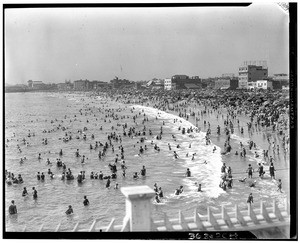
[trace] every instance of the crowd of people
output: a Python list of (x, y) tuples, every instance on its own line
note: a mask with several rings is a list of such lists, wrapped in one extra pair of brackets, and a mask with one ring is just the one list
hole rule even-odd
[[(288, 102), (281, 93), (272, 93), (268, 92), (255, 94), (246, 92), (236, 93), (232, 91), (226, 91), (221, 94), (216, 91), (209, 93), (201, 91), (171, 91), (167, 92), (157, 91), (146, 91), (136, 92), (124, 91), (110, 91), (100, 95), (108, 97), (113, 97), (115, 101), (127, 104), (131, 103), (152, 106), (161, 110), (176, 113), (181, 118), (188, 120), (192, 117), (196, 118), (196, 128), (199, 124), (201, 115), (214, 111), (224, 118), (224, 132), (219, 124), (217, 128), (216, 134), (224, 134), (226, 138), (223, 155), (232, 153), (231, 136), (234, 132), (233, 122), (237, 122), (239, 131), (243, 134), (244, 128), (240, 126), (238, 117), (242, 115), (247, 116), (249, 120), (247, 127), (249, 133), (258, 127), (279, 134), (281, 141), (271, 141), (270, 137), (266, 137), (270, 146), (263, 151), (264, 165), (260, 162), (257, 169), (259, 179), (265, 177), (264, 164), (269, 166), (269, 174), (271, 179), (275, 179), (274, 157), (280, 153), (280, 144), (285, 157), (289, 149), (288, 118)], [(125, 161), (125, 151), (122, 142), (129, 138), (137, 138), (139, 145), (134, 147), (139, 157), (151, 148), (144, 144), (146, 135), (153, 136), (159, 141), (163, 136), (163, 125), (156, 134), (147, 126), (148, 118), (145, 112), (141, 111), (132, 116), (118, 115), (121, 110), (99, 108), (97, 112), (105, 115), (104, 123), (117, 122), (117, 126), (122, 128), (122, 133), (118, 133), (112, 124), (111, 131), (108, 135), (106, 141), (95, 141), (95, 134), (90, 134), (92, 142), (89, 146), (90, 151), (97, 150), (99, 160), (105, 159), (107, 153), (110, 149), (115, 155), (114, 163), (109, 163), (110, 174), (104, 175), (102, 171), (90, 171), (90, 180), (106, 180), (105, 188), (110, 188), (111, 180), (115, 181), (114, 189), (120, 188), (117, 179), (119, 170), (123, 178), (127, 177), (126, 171), (128, 167)], [(62, 160), (64, 152), (61, 148), (55, 165), (62, 170), (61, 175), (56, 176), (49, 168), (47, 174), (50, 179), (73, 180), (77, 179), (77, 183), (83, 183), (87, 179), (84, 171), (80, 171), (76, 178), (71, 170)], [(66, 143), (73, 139), (87, 141), (86, 127), (74, 134), (68, 131), (57, 119), (52, 119), (51, 124), (58, 123), (56, 129), (48, 130), (44, 129), (42, 133), (50, 133), (59, 130), (64, 131), (65, 135), (61, 140)], [(224, 163), (221, 168), (220, 187), (224, 190), (231, 189), (233, 185), (233, 173), (231, 168)], [(235, 155), (245, 157), (247, 153), (256, 149), (256, 141), (250, 141), (247, 148), (245, 144), (240, 143), (240, 152), (236, 151)], [(24, 183), (21, 173), (16, 177), (13, 173), (5, 171), (7, 185)], [(252, 181), (254, 170), (250, 163), (246, 171), (248, 178), (239, 179), (240, 183), (249, 180), (249, 186), (254, 188), (256, 181)], [(155, 202), (159, 204), (164, 196), (162, 189), (155, 182), (154, 189), (156, 193)], [(207, 128), (205, 139), (206, 146), (211, 144), (211, 124), (207, 121), (203, 121)], [(146, 168), (143, 164), (140, 172), (136, 171), (132, 174), (132, 179), (137, 180), (141, 177), (146, 177)], [(76, 149), (74, 157), (80, 159), (82, 164), (88, 163), (88, 157)], [(91, 115), (95, 117), (97, 113), (88, 108), (78, 110), (81, 116)], [(46, 181), (44, 172), (37, 172), (37, 181)], [(195, 112), (189, 109), (191, 104), (206, 108)], [(8, 213), (13, 214), (18, 212), (13, 200)], [(168, 144), (169, 150), (173, 153), (174, 159), (179, 159), (178, 153)], [(152, 149), (159, 153), (160, 149), (155, 142), (151, 141)], [(194, 132), (192, 128), (181, 128), (182, 134)], [(175, 191), (175, 195), (183, 194), (183, 188), (181, 184)], [(137, 118), (142, 119), (143, 128), (138, 130)], [(32, 186), (33, 199), (37, 200), (37, 190)], [(278, 190), (282, 193), (282, 181), (278, 179)], [(202, 192), (202, 184), (198, 182), (196, 192)], [(192, 177), (192, 172), (188, 167), (185, 177)], [(65, 214), (73, 214), (73, 209), (71, 204)], [(24, 137), (21, 142), (27, 146), (32, 146)], [(89, 206), (89, 200), (84, 195), (84, 206)], [(36, 136), (36, 132), (28, 131), (28, 137)], [(25, 186), (22, 193), (24, 197), (29, 195)], [(248, 198), (247, 203), (253, 203), (252, 193)], [(42, 142), (45, 146), (50, 144), (46, 137)], [(37, 153), (38, 160), (43, 160), (41, 153)], [(46, 166), (53, 165), (47, 157)], [(227, 115), (221, 114), (221, 109), (226, 109)], [(20, 163), (26, 163), (26, 157), (20, 159)], [(133, 125), (129, 125), (125, 120), (131, 120)], [(260, 156), (255, 150), (254, 154), (256, 158)], [(16, 148), (22, 153), (19, 143)], [(73, 121), (79, 119), (75, 114)], [(132, 108), (131, 113), (137, 112)], [(8, 138), (6, 146), (10, 143)], [(195, 159), (194, 153), (191, 160)], [(88, 117), (85, 122), (89, 123)], [(175, 142), (176, 137), (172, 135)], [(215, 146), (212, 153), (216, 151)], [(177, 144), (177, 149), (181, 146)], [(91, 94), (95, 96), (100, 94)], [(102, 125), (99, 130), (102, 131)]]

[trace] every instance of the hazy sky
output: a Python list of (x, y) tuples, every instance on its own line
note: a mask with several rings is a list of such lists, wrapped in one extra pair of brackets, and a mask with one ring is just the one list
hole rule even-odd
[(269, 74), (278, 73), (288, 73), (289, 62), (288, 33), (289, 15), (278, 6), (274, 4), (262, 4), (256, 3), (246, 8), (207, 8), (199, 7), (171, 8), (55, 8), (25, 9), (5, 9), (5, 82), (10, 84), (25, 83), (30, 79), (57, 83), (62, 82), (66, 79), (73, 81), (79, 79), (110, 81), (115, 76), (132, 80), (148, 80), (154, 78), (167, 78), (176, 74), (197, 75), (203, 78), (219, 76), (225, 73), (238, 73), (238, 67), (246, 60), (266, 60), (269, 68)]

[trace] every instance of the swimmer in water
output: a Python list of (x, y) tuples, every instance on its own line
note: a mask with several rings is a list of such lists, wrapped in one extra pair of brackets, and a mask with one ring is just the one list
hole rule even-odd
[(156, 203), (160, 203), (162, 201), (159, 200), (159, 196), (157, 195), (156, 194), (155, 199)]
[(254, 181), (249, 183), (249, 187), (255, 187), (256, 181), (255, 179)]
[(177, 188), (175, 191), (175, 195), (180, 195), (183, 191), (183, 186), (180, 186), (180, 188)]
[(110, 187), (110, 179), (109, 178), (107, 179), (106, 188), (108, 188)]
[(139, 177), (138, 178), (138, 173), (136, 171), (133, 176), (133, 179), (138, 179)]
[(158, 193), (158, 187), (156, 182), (154, 185), (154, 189), (152, 189), (156, 192), (154, 193)]
[(37, 191), (34, 186), (33, 188), (32, 186), (33, 194), (33, 199), (36, 200), (38, 196), (37, 195)]
[(246, 172), (248, 173), (248, 178), (252, 178), (253, 169), (250, 163), (248, 166), (248, 168)]
[(74, 212), (73, 211), (73, 210), (71, 205), (69, 205), (69, 207), (67, 211), (65, 212), (68, 216), (69, 215)]
[(280, 191), (282, 194), (282, 189), (281, 191), (282, 187), (282, 184), (281, 179), (278, 179), (278, 187), (277, 191)]
[(83, 206), (84, 204), (84, 206), (88, 206), (89, 204), (89, 199), (88, 201), (87, 196), (84, 196)]
[(143, 166), (142, 170), (141, 168), (141, 173), (139, 173), (143, 176), (146, 176), (146, 169), (144, 165)]
[(118, 183), (116, 183), (114, 189), (119, 189)]
[(217, 149), (216, 148), (216, 146), (214, 146), (213, 150), (213, 154)]
[(199, 182), (198, 187), (197, 191), (199, 192), (202, 192), (201, 185)]
[(186, 177), (191, 177), (191, 172), (189, 168), (187, 168), (186, 174), (185, 172)]
[(27, 196), (28, 194), (26, 187), (24, 187), (22, 194), (23, 197)]
[(251, 192), (248, 197), (247, 202), (248, 203), (251, 205), (252, 202), (253, 204), (253, 197)]
[(17, 208), (15, 204), (14, 205), (14, 200), (12, 200), (11, 203), (12, 203), (9, 207), (9, 214), (13, 215), (11, 214), (17, 214)]
[(159, 187), (157, 194), (161, 199), (163, 196), (163, 192), (161, 187)]

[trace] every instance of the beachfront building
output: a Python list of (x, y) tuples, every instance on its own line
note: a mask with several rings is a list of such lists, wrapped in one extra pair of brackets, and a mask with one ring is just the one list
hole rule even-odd
[(94, 80), (95, 81), (91, 81), (89, 87), (91, 88), (89, 89), (95, 90), (108, 87), (109, 85), (107, 82)]
[(224, 73), (223, 75), (222, 73), (222, 78), (235, 78), (235, 77), (234, 73)]
[(215, 82), (214, 89), (229, 90), (233, 90), (238, 88), (238, 78), (234, 77), (222, 77), (224, 78), (219, 78), (215, 80)]
[(28, 86), (29, 88), (33, 88), (33, 81), (31, 80), (28, 81)]
[(279, 74), (274, 74), (273, 80), (278, 81), (289, 81), (289, 75), (287, 74), (281, 73)]
[[(263, 64), (264, 65), (256, 65), (256, 62), (244, 62), (244, 64), (240, 67), (239, 68), (239, 76), (238, 78), (239, 84), (238, 88), (241, 89), (248, 89), (248, 84), (253, 85), (253, 82), (260, 80), (266, 79), (268, 76), (268, 69), (266, 66), (266, 62), (259, 62)], [(253, 86), (249, 87), (252, 88)]]
[(258, 80), (256, 81), (257, 85), (256, 84), (257, 89), (266, 89), (271, 90), (273, 89), (273, 85), (272, 81), (266, 80)]
[(175, 89), (175, 83), (172, 83), (172, 79), (171, 78), (168, 78), (164, 79), (164, 89), (167, 90), (171, 90)]
[(186, 75), (173, 75), (171, 79), (171, 88), (178, 89), (202, 89), (201, 80), (198, 76), (194, 76), (190, 77)]
[(68, 82), (66, 79), (64, 83), (58, 83), (57, 85), (57, 89), (60, 91), (66, 91), (73, 90), (74, 88), (74, 84), (69, 80)]
[(86, 79), (87, 80), (78, 80), (74, 81), (74, 90), (81, 91), (88, 91), (95, 90), (107, 87), (109, 86), (109, 84), (103, 81), (98, 81), (96, 80), (90, 81)]
[(89, 90), (89, 83), (90, 83), (87, 79), (85, 80), (79, 79), (81, 80), (78, 80), (74, 81), (74, 90), (79, 91), (84, 91)]
[(286, 90), (289, 85), (289, 76), (286, 74), (282, 73), (280, 74), (274, 74), (273, 78), (272, 76), (273, 82), (273, 88), (277, 90), (279, 89), (283, 89), (284, 86), (284, 90), (285, 88)]
[(110, 82), (112, 86), (112, 88), (117, 89), (121, 88), (132, 87), (130, 86), (134, 87), (134, 83), (133, 83), (126, 79), (120, 79), (117, 77), (114, 78), (114, 79), (110, 81)]
[(21, 84), (11, 85), (6, 85), (5, 83), (5, 92), (9, 93), (10, 92), (24, 92), (29, 90), (33, 88), (29, 88), (28, 85)]
[(36, 90), (44, 89), (46, 85), (41, 81), (34, 81), (30, 80), (26, 83), (28, 83), (28, 88)]
[(153, 80), (147, 82), (146, 85), (147, 88), (154, 89), (164, 89), (164, 80), (155, 78), (151, 79)]

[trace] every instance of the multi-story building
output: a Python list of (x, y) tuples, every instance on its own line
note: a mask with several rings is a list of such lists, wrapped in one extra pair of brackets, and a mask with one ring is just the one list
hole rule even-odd
[[(202, 89), (201, 80), (198, 76), (194, 76), (190, 77), (186, 75), (173, 75), (171, 79), (171, 89)], [(170, 85), (169, 86), (170, 88)]]
[(116, 78), (110, 81), (111, 85), (112, 83), (112, 88), (123, 88), (131, 86), (134, 86), (134, 83), (132, 83), (128, 80), (124, 79), (119, 79), (118, 77), (114, 77)]
[(257, 89), (268, 89), (272, 90), (273, 89), (273, 85), (272, 81), (266, 80), (258, 80), (256, 81), (257, 85), (256, 84)]
[(222, 73), (222, 78), (234, 78), (235, 77), (234, 73), (224, 73), (223, 75)]
[(174, 83), (173, 83), (171, 78), (168, 78), (164, 79), (164, 89), (167, 90), (173, 90), (177, 88), (175, 86), (177, 85)]
[(108, 83), (107, 82), (94, 80), (95, 81), (91, 81), (89, 86), (91, 90), (92, 89), (94, 90), (98, 89), (103, 88), (108, 86)]
[(238, 86), (238, 78), (233, 78), (235, 77), (229, 78), (227, 75), (227, 78), (220, 78), (216, 80), (215, 79), (215, 84), (214, 89), (226, 89), (233, 90), (237, 88)]
[(276, 89), (288, 89), (289, 83), (289, 76), (286, 74), (280, 73), (282, 74), (274, 74), (273, 81), (273, 88)]
[(164, 89), (164, 80), (155, 78), (154, 77), (151, 81), (147, 82), (146, 87), (152, 89)]
[(34, 81), (30, 80), (26, 83), (28, 83), (28, 87), (32, 89), (40, 89), (44, 88), (45, 84), (41, 81)]
[(249, 62), (245, 62), (243, 66), (239, 67), (239, 78), (238, 76), (239, 84), (239, 88), (242, 89), (248, 89), (248, 84), (252, 85), (253, 83), (254, 82), (258, 80), (262, 80), (268, 77), (268, 68), (265, 66), (260, 65), (260, 66), (249, 64)]
[(279, 74), (274, 74), (273, 80), (278, 81), (289, 81), (289, 75), (287, 74), (281, 73)]
[(31, 80), (28, 81), (28, 86), (29, 88), (33, 88), (33, 81)]
[(79, 79), (81, 80), (78, 80), (74, 81), (74, 90), (81, 90), (79, 91), (89, 90), (90, 86), (89, 88), (90, 85), (88, 84), (90, 83), (87, 79), (85, 80)]

